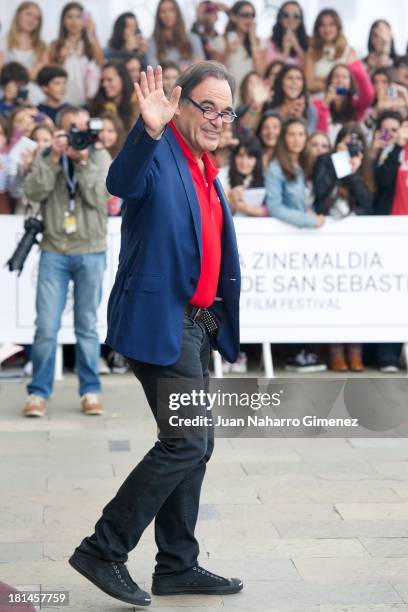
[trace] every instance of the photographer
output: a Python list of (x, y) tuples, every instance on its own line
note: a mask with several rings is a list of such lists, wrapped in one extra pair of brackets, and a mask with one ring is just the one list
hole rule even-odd
[(76, 367), (80, 381), (79, 389), (82, 409), (85, 414), (102, 414), (103, 410), (97, 394), (101, 390), (98, 373), (99, 341), (96, 329), (98, 306), (101, 298), (106, 246), (106, 201), (108, 197), (105, 182), (111, 157), (106, 151), (92, 146), (93, 134), (87, 129), (89, 116), (86, 111), (73, 107), (65, 107), (57, 117), (57, 129), (54, 134), (52, 146), (36, 158), (25, 180), (24, 192), (27, 198), (42, 203), (41, 208), (44, 226), (37, 290), (36, 309), (37, 313), (35, 337), (32, 351), (33, 379), (27, 388), (29, 394), (23, 412), (24, 416), (44, 416), (46, 408), (45, 400), (51, 395), (53, 380), (57, 337), (66, 300), (69, 281), (74, 281), (74, 320), (76, 340)]

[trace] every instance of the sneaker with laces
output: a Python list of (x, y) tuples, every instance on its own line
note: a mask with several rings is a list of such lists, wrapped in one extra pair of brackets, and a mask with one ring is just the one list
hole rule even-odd
[(196, 594), (213, 594), (224, 595), (236, 593), (242, 590), (243, 584), (241, 580), (236, 578), (225, 578), (212, 573), (199, 566), (194, 567), (181, 573), (171, 574), (153, 574), (152, 591), (154, 595)]
[(149, 594), (141, 589), (132, 579), (124, 563), (118, 562), (107, 561), (88, 555), (77, 548), (69, 560), (69, 564), (78, 572), (105, 593), (121, 601), (138, 606), (148, 606), (151, 602), (151, 598)]
[(23, 417), (43, 417), (46, 412), (46, 403), (44, 398), (40, 396), (34, 394), (30, 394), (27, 398), (23, 410)]
[(285, 370), (289, 372), (299, 372), (297, 373), (305, 372), (310, 373), (326, 371), (327, 369), (326, 364), (319, 362), (318, 356), (314, 353), (307, 352), (307, 351), (303, 349), (293, 357), (288, 360), (285, 366)]
[(103, 415), (104, 411), (102, 404), (100, 402), (98, 395), (94, 393), (86, 393), (81, 396), (81, 402), (82, 412), (86, 415)]
[(126, 374), (129, 370), (129, 366), (125, 357), (115, 351), (111, 351), (108, 356), (107, 361), (109, 368), (110, 366), (112, 374)]

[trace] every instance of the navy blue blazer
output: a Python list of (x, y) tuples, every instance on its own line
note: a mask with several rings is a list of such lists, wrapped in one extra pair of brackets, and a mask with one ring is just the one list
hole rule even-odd
[[(184, 155), (171, 129), (167, 126), (160, 140), (153, 140), (145, 130), (143, 120), (139, 119), (130, 132), (122, 150), (111, 164), (106, 182), (109, 192), (125, 200), (122, 208), (121, 243), (118, 268), (108, 305), (108, 330), (106, 343), (124, 356), (144, 362), (160, 365), (169, 365), (176, 362), (181, 352), (184, 310), (195, 291), (200, 274), (202, 245), (200, 208), (193, 181)], [(234, 225), (227, 201), (220, 183), (216, 178), (215, 186), (223, 209), (222, 256), (217, 297), (223, 298), (214, 302), (213, 308), (218, 315), (222, 314), (222, 324), (214, 344), (227, 360), (234, 362), (239, 350), (239, 319), (240, 267)]]

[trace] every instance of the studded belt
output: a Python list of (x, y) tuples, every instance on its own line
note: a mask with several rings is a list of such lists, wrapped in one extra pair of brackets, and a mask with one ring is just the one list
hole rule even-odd
[(219, 330), (219, 326), (218, 322), (216, 318), (208, 309), (204, 308), (197, 307), (187, 303), (185, 310), (185, 314), (190, 318), (195, 321), (201, 321), (206, 328), (209, 334), (215, 334)]

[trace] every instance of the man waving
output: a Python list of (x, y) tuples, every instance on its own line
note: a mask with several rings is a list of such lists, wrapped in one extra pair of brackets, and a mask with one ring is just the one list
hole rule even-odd
[[(232, 103), (234, 82), (224, 66), (215, 62), (198, 62), (180, 76), (169, 100), (163, 94), (161, 66), (155, 71), (149, 66), (136, 87), (141, 115), (128, 137), (122, 150), (110, 167), (107, 183), (109, 192), (124, 199), (119, 266), (109, 302), (107, 344), (127, 358), (132, 370), (141, 383), (154, 417), (160, 424), (158, 382), (166, 380), (171, 390), (208, 391), (208, 367), (211, 347), (217, 348), (227, 360), (234, 361), (239, 351), (239, 315), (240, 269), (232, 216), (209, 153), (218, 147), (223, 127), (235, 119)], [(125, 565), (129, 551), (136, 546), (145, 528), (154, 520), (157, 552), (152, 591), (156, 595), (203, 593), (224, 595), (239, 592), (243, 586), (241, 580), (222, 578), (200, 567), (198, 563), (199, 546), (194, 535), (199, 506), (200, 492), (206, 466), (214, 446), (213, 428), (205, 418), (203, 424), (188, 435), (169, 436), (159, 430), (158, 440), (127, 478), (115, 496), (105, 507), (92, 535), (84, 539), (70, 559), (71, 565), (100, 588), (114, 597), (135, 605), (149, 605), (151, 597), (130, 578)], [(178, 417), (191, 416), (191, 405), (181, 405), (178, 411)], [(212, 413), (203, 405), (198, 409), (207, 417)]]

